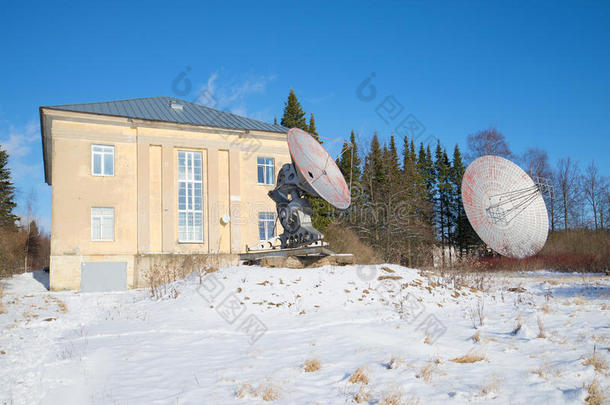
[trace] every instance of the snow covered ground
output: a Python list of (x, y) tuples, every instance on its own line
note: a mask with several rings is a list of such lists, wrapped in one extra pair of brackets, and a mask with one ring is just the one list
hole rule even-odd
[(401, 403), (484, 403), (537, 404), (584, 403), (590, 385), (595, 379), (599, 391), (609, 391), (610, 301), (610, 277), (544, 272), (490, 275), (438, 275), (392, 265), (292, 269), (271, 269), (255, 267), (225, 267), (200, 279), (196, 274), (168, 286), (161, 298), (152, 298), (149, 289), (112, 293), (46, 292), (44, 274), (22, 274), (5, 281), (0, 318), (0, 402), (20, 404), (236, 404), (265, 403), (265, 399), (284, 404)]

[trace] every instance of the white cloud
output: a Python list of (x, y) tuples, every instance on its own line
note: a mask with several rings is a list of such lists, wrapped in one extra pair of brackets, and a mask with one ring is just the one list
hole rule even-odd
[(241, 80), (238, 79), (219, 81), (220, 73), (214, 72), (209, 76), (205, 85), (201, 87), (196, 97), (195, 102), (217, 109), (226, 111), (245, 116), (251, 116), (252, 114), (248, 115), (247, 102), (248, 97), (254, 94), (261, 94), (265, 92), (267, 85), (275, 79), (275, 75), (252, 77)]
[(0, 134), (0, 142), (3, 148), (8, 152), (10, 157), (17, 158), (28, 155), (32, 149), (33, 143), (40, 140), (39, 127), (37, 123), (31, 122), (23, 127), (17, 128), (11, 125), (8, 130), (8, 135)]

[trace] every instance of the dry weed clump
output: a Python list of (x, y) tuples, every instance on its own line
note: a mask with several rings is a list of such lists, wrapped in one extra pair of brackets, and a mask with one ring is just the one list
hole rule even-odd
[(353, 400), (357, 403), (367, 403), (369, 402), (371, 397), (370, 392), (369, 390), (364, 387), (364, 385), (361, 385), (358, 391), (354, 396)]
[(330, 248), (337, 253), (350, 253), (354, 255), (355, 263), (360, 264), (377, 264), (382, 262), (372, 247), (369, 246), (362, 241), (354, 231), (344, 224), (330, 224), (324, 232), (324, 240), (329, 243)]
[(433, 373), (436, 368), (436, 363), (432, 362), (425, 365), (425, 366), (421, 368), (419, 373), (416, 374), (416, 378), (422, 379), (424, 381), (429, 383), (431, 381)]
[(483, 384), (480, 390), (480, 394), (483, 395), (487, 395), (493, 393), (498, 393), (502, 380), (502, 379), (499, 375), (493, 374), (492, 377)]
[(281, 395), (281, 391), (278, 386), (270, 385), (269, 386), (263, 387), (259, 387), (259, 396), (265, 401), (274, 401), (280, 399)]
[(378, 403), (381, 405), (402, 405), (404, 404), (401, 393), (387, 393), (389, 394), (385, 394), (381, 401)]
[(361, 367), (362, 368), (359, 368), (350, 376), (348, 380), (350, 383), (367, 385), (369, 382), (369, 378), (367, 372), (365, 368)]
[(306, 360), (303, 365), (303, 370), (306, 372), (313, 372), (317, 371), (321, 368), (321, 364), (320, 360), (316, 359), (312, 359), (310, 360)]
[(608, 395), (602, 390), (597, 379), (594, 379), (591, 383), (587, 388), (587, 396), (585, 399), (585, 403), (589, 405), (598, 405), (607, 404), (608, 399)]
[(606, 361), (599, 355), (595, 349), (592, 355), (588, 358), (583, 361), (582, 365), (586, 366), (591, 365), (593, 366), (596, 372), (603, 372), (608, 369), (608, 365)]
[(239, 399), (244, 398), (253, 392), (252, 386), (251, 385), (247, 383), (243, 383), (237, 388), (235, 396)]
[(541, 318), (539, 317), (537, 317), (537, 321), (539, 332), (537, 336), (537, 338), (545, 338), (546, 336), (545, 328)]
[(54, 301), (58, 308), (58, 311), (61, 313), (66, 313), (67, 311), (67, 307), (65, 303), (61, 300), (55, 297), (56, 296), (51, 296), (51, 299)]
[(195, 271), (198, 272), (200, 284), (204, 275), (218, 270), (219, 258), (206, 255), (164, 255), (153, 259), (153, 263), (143, 274), (145, 280), (151, 292), (152, 297), (158, 299), (165, 297), (177, 298), (179, 294), (175, 287), (169, 284), (183, 278)]
[(403, 362), (404, 361), (400, 358), (396, 357), (392, 357), (389, 362), (385, 365), (387, 369), (398, 369)]
[(404, 398), (402, 394), (398, 392), (389, 392), (384, 394), (383, 398), (377, 403), (380, 405), (415, 405), (419, 404), (419, 400), (414, 399), (410, 399)]
[(477, 331), (471, 338), (475, 343), (479, 343), (480, 341), (480, 331)]
[(274, 401), (280, 399), (281, 395), (281, 391), (279, 387), (275, 385), (259, 385), (258, 389), (255, 391), (251, 384), (247, 383), (243, 383), (236, 389), (235, 396), (238, 400), (239, 399), (250, 397), (257, 397), (262, 399), (265, 401)]
[(485, 356), (483, 353), (473, 352), (471, 351), (464, 355), (450, 360), (451, 361), (455, 363), (472, 363), (480, 361), (485, 360)]

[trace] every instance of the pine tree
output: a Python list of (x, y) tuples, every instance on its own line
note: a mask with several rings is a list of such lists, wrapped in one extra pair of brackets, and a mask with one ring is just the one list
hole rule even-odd
[(319, 138), (319, 136), (316, 129), (315, 122), (314, 114), (310, 112), (310, 118), (308, 127), (307, 132), (310, 134), (321, 144), (323, 143)]
[(16, 206), (14, 199), (14, 195), (15, 189), (14, 185), (11, 181), (11, 172), (8, 166), (8, 160), (9, 156), (7, 152), (0, 147), (0, 226), (13, 230), (16, 228), (16, 222), (18, 218), (13, 212), (13, 210)]
[(309, 129), (306, 122), (305, 112), (303, 111), (301, 106), (292, 88), (291, 87), (288, 97), (287, 101), (285, 102), (283, 116), (281, 120), (281, 125), (287, 128), (299, 128), (306, 131)]
[(391, 186), (398, 186), (399, 181), (400, 177), (400, 165), (398, 157), (398, 153), (395, 141), (393, 134), (390, 138), (390, 146), (387, 150), (386, 165), (387, 166), (386, 171), (388, 177), (388, 181)]
[(277, 118), (274, 114), (274, 117), (273, 124), (276, 125), (278, 124), (277, 119)]
[(337, 159), (337, 164), (344, 176), (347, 182), (351, 186), (359, 182), (361, 174), (361, 162), (358, 148), (355, 137), (354, 131), (352, 129), (349, 142), (344, 142), (342, 149), (341, 154)]
[(451, 238), (451, 234), (450, 225), (451, 221), (449, 208), (450, 202), (451, 189), (450, 174), (450, 165), (446, 150), (443, 149), (439, 141), (436, 148), (435, 157), (436, 187), (436, 200), (437, 228), (442, 247), (446, 246)]
[(471, 247), (481, 245), (482, 242), (472, 227), (466, 215), (463, 205), (461, 184), (465, 169), (461, 153), (457, 144), (456, 145), (454, 151), (451, 169), (451, 180), (453, 184), (453, 198), (452, 200), (455, 224), (454, 239), (453, 244), (459, 248), (460, 255), (466, 253)]
[(383, 164), (383, 153), (378, 138), (377, 132), (375, 132), (372, 140), (369, 154), (365, 157), (365, 165), (363, 175), (363, 186), (367, 193), (370, 201), (374, 203), (378, 195), (381, 191), (380, 188), (385, 182), (385, 176)]

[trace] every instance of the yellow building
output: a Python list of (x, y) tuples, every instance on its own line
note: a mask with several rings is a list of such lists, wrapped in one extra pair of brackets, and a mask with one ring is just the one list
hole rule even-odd
[(266, 193), (274, 187), (276, 170), (291, 161), (286, 140), (286, 128), (250, 119), (170, 97), (155, 97), (119, 101), (39, 107), (46, 183), (52, 186), (52, 206), (50, 284), (52, 290), (70, 289), (97, 290), (138, 287), (144, 284), (143, 274), (153, 258), (186, 255), (215, 254), (229, 262), (236, 262), (238, 253), (274, 233), (275, 205)]

